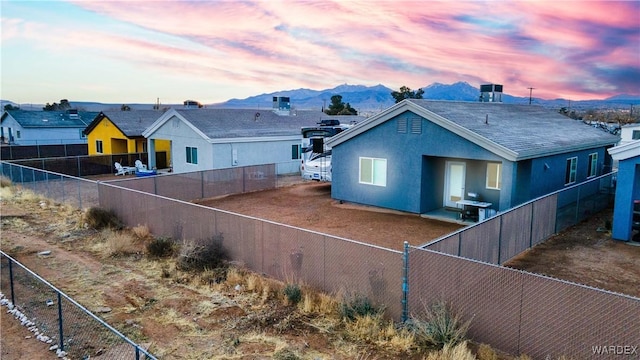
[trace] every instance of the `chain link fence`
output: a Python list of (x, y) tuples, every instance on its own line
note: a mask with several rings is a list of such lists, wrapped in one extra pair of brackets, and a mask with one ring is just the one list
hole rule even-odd
[(36, 339), (50, 346), (50, 350), (55, 351), (59, 357), (67, 357), (71, 359), (86, 359), (99, 356), (106, 359), (157, 359), (141, 346), (135, 343), (42, 278), (0, 250), (0, 266), (3, 275), (0, 281), (0, 288), (2, 293), (6, 298), (1, 303), (7, 307), (9, 312), (31, 331)]
[(422, 247), (432, 250), (494, 264), (502, 264), (524, 251), (542, 242), (552, 235), (578, 223), (612, 205), (615, 190), (615, 178), (617, 174), (613, 172), (588, 181), (531, 201), (497, 215), (475, 225), (467, 227), (430, 242)]
[[(526, 354), (535, 359), (557, 359), (564, 355), (573, 359), (638, 359), (638, 351), (640, 344), (640, 299), (521, 271), (453, 256), (419, 248), (410, 248), (408, 255), (408, 281), (410, 288), (408, 295), (409, 314), (417, 314), (426, 306), (441, 301), (451, 305), (464, 321), (471, 320), (471, 325), (467, 335), (475, 341), (485, 343), (512, 354)], [(625, 348), (629, 351), (625, 356), (617, 351)]]

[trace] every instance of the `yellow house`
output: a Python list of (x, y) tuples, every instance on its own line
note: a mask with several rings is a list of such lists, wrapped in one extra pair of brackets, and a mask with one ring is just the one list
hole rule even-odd
[[(87, 127), (84, 132), (87, 137), (88, 149), (88, 155), (101, 155), (116, 154), (139, 153), (147, 152), (147, 139), (142, 135), (143, 131), (157, 120), (163, 113), (155, 110), (133, 110), (131, 111), (108, 111), (100, 112)], [(171, 164), (170, 151), (170, 141), (166, 140), (155, 140), (156, 160), (156, 164), (158, 168), (163, 168), (167, 167)], [(166, 159), (163, 163), (162, 159)]]

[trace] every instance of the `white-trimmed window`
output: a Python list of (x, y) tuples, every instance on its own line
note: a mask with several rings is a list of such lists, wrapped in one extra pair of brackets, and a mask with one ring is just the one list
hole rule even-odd
[(571, 157), (573, 158), (568, 158), (566, 161), (565, 184), (565, 185), (572, 184), (576, 182), (577, 162), (577, 157)]
[(359, 157), (359, 182), (363, 184), (367, 184), (379, 186), (386, 186), (386, 181), (387, 161), (386, 159), (363, 157)]
[(589, 154), (588, 171), (587, 176), (588, 178), (597, 176), (597, 172), (598, 154), (596, 153), (591, 153), (593, 154)]
[(96, 152), (99, 153), (103, 153), (103, 144), (102, 140), (96, 140)]
[(197, 152), (197, 148), (195, 147), (186, 147), (186, 162), (192, 164), (198, 164)]
[(640, 139), (640, 130), (633, 130), (632, 133), (632, 140), (636, 140)]
[(490, 189), (501, 190), (501, 178), (502, 172), (501, 167), (502, 163), (487, 163), (486, 180), (486, 188)]
[(294, 160), (301, 159), (301, 145), (299, 144), (293, 144), (291, 148), (291, 159)]

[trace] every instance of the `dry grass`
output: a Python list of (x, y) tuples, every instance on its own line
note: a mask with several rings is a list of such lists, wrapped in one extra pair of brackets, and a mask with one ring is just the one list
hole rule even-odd
[(132, 232), (138, 239), (143, 240), (150, 239), (151, 235), (149, 227), (146, 225), (140, 225), (133, 227), (131, 230)]
[(109, 228), (105, 228), (101, 232), (96, 240), (89, 248), (93, 252), (103, 257), (115, 257), (136, 254), (140, 253), (140, 245), (138, 239), (128, 232), (124, 231), (113, 230)]
[(369, 343), (385, 349), (389, 351), (399, 353), (408, 352), (416, 348), (414, 339), (414, 335), (405, 329), (398, 329), (392, 321), (384, 320), (381, 314), (372, 315), (357, 316), (355, 321), (345, 323), (345, 331), (349, 338), (356, 341)]
[(0, 176), (0, 187), (3, 188), (7, 188), (12, 186), (13, 185), (11, 180), (8, 178), (4, 176)]
[(489, 345), (485, 344), (480, 344), (477, 351), (476, 355), (478, 359), (479, 360), (499, 360), (498, 355), (494, 349)]
[(476, 358), (473, 354), (468, 348), (466, 342), (462, 342), (454, 346), (450, 345), (445, 345), (440, 351), (430, 353), (425, 360), (475, 360)]

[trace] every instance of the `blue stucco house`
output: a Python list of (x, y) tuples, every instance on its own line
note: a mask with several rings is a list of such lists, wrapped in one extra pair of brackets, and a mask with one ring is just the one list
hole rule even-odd
[(62, 144), (87, 144), (87, 139), (83, 131), (91, 121), (95, 118), (98, 113), (81, 111), (72, 109), (64, 111), (39, 111), (17, 110), (5, 110), (0, 121), (0, 133), (3, 143), (15, 145), (39, 145)]
[(539, 106), (497, 103), (438, 101), (406, 99), (327, 141), (333, 152), (332, 195), (334, 199), (415, 213), (425, 213), (444, 208), (457, 208), (457, 201), (469, 199), (469, 195), (478, 195), (472, 199), (488, 203), (493, 211), (502, 211), (527, 201), (611, 171), (611, 158), (605, 150), (618, 142), (619, 137)]
[(632, 240), (632, 234), (633, 230), (640, 230), (640, 187), (640, 140), (634, 140), (607, 150), (618, 163), (617, 181), (613, 219), (612, 238), (618, 240), (628, 241)]

